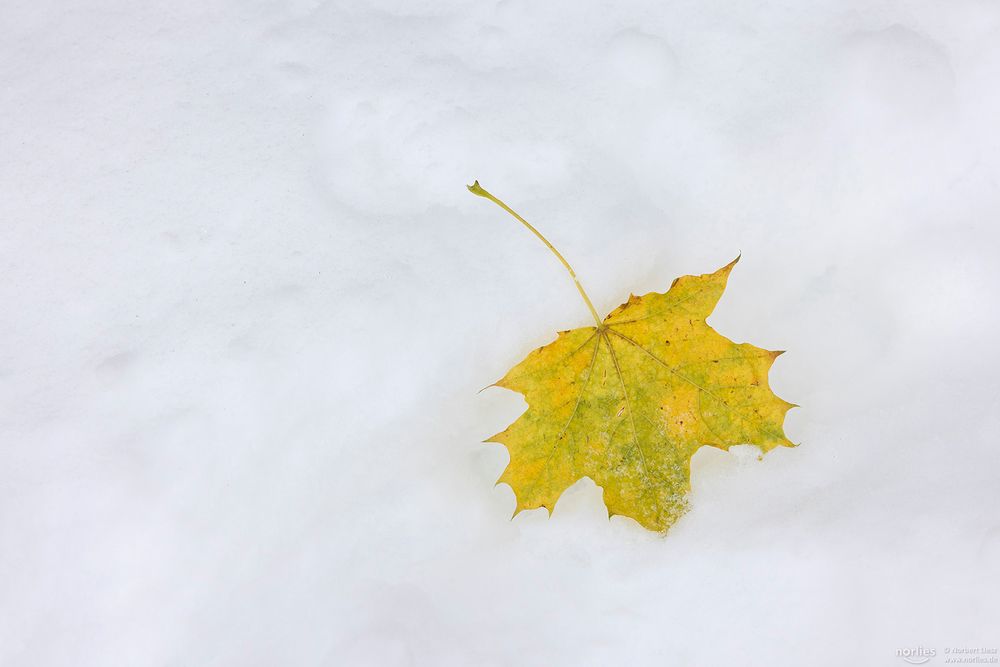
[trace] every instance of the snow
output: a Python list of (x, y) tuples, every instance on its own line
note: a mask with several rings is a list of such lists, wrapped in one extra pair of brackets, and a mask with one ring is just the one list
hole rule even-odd
[[(1000, 5), (990, 0), (868, 2), (853, 0), (547, 2), (163, 2), (6, 0), (0, 42), (0, 665), (900, 665), (900, 650), (963, 647), (1000, 645), (1000, 499), (997, 221), (1000, 217)], [(525, 409), (519, 395), (486, 386), (558, 330), (587, 325), (590, 316), (561, 267), (541, 244), (500, 210), (464, 189), (474, 178), (520, 211), (569, 258), (599, 310), (608, 311), (633, 292), (663, 291), (677, 275), (709, 272), (743, 254), (711, 324), (732, 339), (788, 351), (771, 371), (774, 391), (797, 404), (785, 427), (799, 448), (772, 452), (701, 450), (694, 459), (692, 509), (666, 536), (649, 533), (627, 518), (607, 519), (597, 486), (585, 479), (565, 493), (550, 519), (542, 509), (510, 519), (514, 496), (494, 482), (508, 461), (502, 446), (480, 444)]]

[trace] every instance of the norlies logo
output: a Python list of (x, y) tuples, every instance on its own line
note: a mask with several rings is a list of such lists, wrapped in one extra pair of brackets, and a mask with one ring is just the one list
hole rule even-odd
[(902, 648), (896, 650), (896, 655), (911, 664), (918, 665), (924, 664), (931, 660), (936, 654), (936, 649), (932, 648), (926, 648), (921, 646), (914, 648)]

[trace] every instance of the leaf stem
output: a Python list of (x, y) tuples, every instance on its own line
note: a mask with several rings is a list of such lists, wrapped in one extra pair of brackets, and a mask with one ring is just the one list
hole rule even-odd
[(501, 200), (480, 186), (477, 179), (474, 184), (466, 187), (474, 194), (490, 200), (499, 206), (521, 223), (545, 244), (548, 249), (553, 253), (569, 273), (595, 321), (599, 330), (603, 328), (601, 320), (589, 297), (585, 291), (576, 274), (568, 262), (550, 242), (533, 226)]

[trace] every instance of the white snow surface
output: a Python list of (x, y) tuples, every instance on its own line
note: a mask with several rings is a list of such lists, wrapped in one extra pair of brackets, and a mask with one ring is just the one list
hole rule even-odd
[[(4, 0), (0, 33), (0, 664), (17, 666), (524, 665), (903, 665), (902, 650), (935, 651), (930, 664), (943, 664), (951, 647), (1000, 647), (1000, 356), (997, 352), (1000, 225), (1000, 6), (995, 0), (552, 1), (174, 2)], [(775, 393), (804, 407), (789, 412), (785, 430), (800, 447), (771, 452), (703, 449), (693, 459), (692, 509), (665, 537), (606, 513), (595, 483), (583, 479), (564, 494), (550, 519), (543, 509), (514, 517), (512, 491), (494, 484), (509, 459), (503, 446), (482, 443), (526, 408), (519, 394), (485, 387), (559, 330), (588, 325), (588, 313), (558, 261), (511, 217), (464, 189), (475, 178), (538, 226), (573, 264), (600, 311), (743, 256), (710, 323), (724, 336), (787, 352), (770, 373)]]

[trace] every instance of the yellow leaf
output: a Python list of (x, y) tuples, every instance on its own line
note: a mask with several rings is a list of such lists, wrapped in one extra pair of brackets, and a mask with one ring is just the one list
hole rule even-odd
[(724, 449), (741, 444), (757, 445), (764, 453), (778, 446), (794, 446), (784, 435), (782, 423), (792, 404), (777, 397), (768, 386), (768, 370), (780, 353), (728, 340), (706, 323), (722, 294), (737, 259), (713, 273), (677, 278), (666, 293), (651, 293), (630, 299), (601, 320), (569, 265), (540, 233), (477, 183), (470, 190), (497, 203), (524, 224), (550, 248), (569, 271), (596, 321), (594, 326), (560, 332), (555, 341), (532, 352), (495, 384), (523, 394), (529, 407), (511, 426), (487, 440), (507, 446), (511, 461), (499, 480), (511, 486), (518, 502), (515, 515), (522, 510), (545, 507), (551, 512), (562, 492), (583, 477), (590, 477), (602, 490), (609, 515), (628, 515), (650, 530), (665, 531), (686, 511), (690, 482), (690, 459), (700, 446), (707, 445)]

